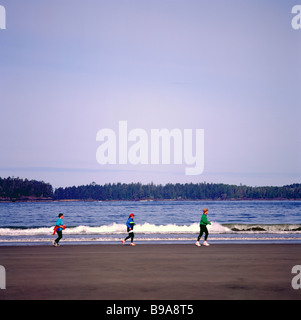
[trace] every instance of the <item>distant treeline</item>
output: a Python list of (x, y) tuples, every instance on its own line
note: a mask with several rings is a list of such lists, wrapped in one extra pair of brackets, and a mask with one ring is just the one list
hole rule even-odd
[(52, 186), (49, 184), (44, 182), (40, 182), (35, 180), (31, 180), (9, 177), (4, 179), (0, 178), (0, 200), (7, 200), (11, 201), (22, 200), (34, 200), (41, 199), (39, 200), (53, 199), (54, 195)]
[(204, 200), (206, 199), (215, 200), (274, 199), (301, 199), (301, 184), (296, 184), (280, 187), (252, 187), (221, 184), (205, 183), (191, 184), (176, 184), (156, 185), (152, 183), (144, 185), (140, 183), (122, 184), (121, 183), (100, 185), (94, 183), (84, 186), (61, 188), (56, 189), (54, 195), (57, 200), (63, 199), (120, 200), (146, 200), (144, 199), (159, 200), (169, 199), (176, 200)]
[(111, 200), (207, 200), (246, 200), (257, 199), (268, 200), (272, 199), (277, 200), (286, 199), (301, 200), (301, 184), (295, 184), (279, 187), (250, 187), (242, 185), (215, 184), (211, 183), (185, 184), (170, 184), (162, 185), (134, 183), (128, 184), (123, 183), (99, 185), (94, 182), (88, 185), (59, 188), (54, 191), (51, 185), (48, 183), (31, 180), (10, 177), (5, 179), (0, 179), (0, 200), (18, 201), (19, 200), (96, 200), (100, 201)]

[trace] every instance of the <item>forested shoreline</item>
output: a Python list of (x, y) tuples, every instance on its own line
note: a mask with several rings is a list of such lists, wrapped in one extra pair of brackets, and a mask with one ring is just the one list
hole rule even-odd
[(99, 185), (94, 182), (88, 185), (76, 186), (55, 189), (47, 182), (9, 177), (7, 178), (0, 178), (0, 201), (56, 201), (61, 200), (110, 201), (118, 201), (165, 200), (246, 200), (301, 200), (301, 184), (294, 184), (278, 187), (271, 186), (257, 187), (253, 187), (242, 185), (234, 185), (210, 183), (203, 182), (195, 184), (191, 183), (181, 184), (180, 183), (163, 185), (134, 183), (127, 184), (123, 183), (118, 183)]
[(41, 181), (23, 179), (12, 177), (6, 178), (0, 178), (0, 201), (23, 201), (46, 200), (53, 200), (54, 196), (53, 187), (48, 183)]

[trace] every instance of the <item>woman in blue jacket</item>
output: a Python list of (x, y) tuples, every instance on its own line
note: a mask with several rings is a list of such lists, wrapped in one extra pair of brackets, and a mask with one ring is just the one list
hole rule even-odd
[(134, 219), (134, 215), (132, 212), (129, 216), (129, 217), (126, 223), (127, 228), (127, 232), (129, 233), (128, 237), (126, 237), (123, 241), (122, 239), (122, 244), (125, 244), (125, 241), (131, 238), (131, 244), (129, 245), (134, 246), (136, 245), (133, 243), (134, 235), (133, 229), (136, 224), (135, 223), (133, 219)]

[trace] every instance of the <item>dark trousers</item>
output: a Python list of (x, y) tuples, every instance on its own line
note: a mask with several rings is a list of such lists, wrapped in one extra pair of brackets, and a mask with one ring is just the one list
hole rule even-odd
[(57, 231), (58, 237), (58, 238), (54, 241), (58, 244), (61, 239), (62, 239), (63, 235), (62, 236), (62, 231)]
[(125, 238), (125, 241), (129, 239), (131, 239), (131, 242), (133, 242), (134, 236), (134, 232), (129, 232), (129, 231), (128, 229), (129, 234), (128, 237)]
[(209, 232), (208, 234), (208, 230), (206, 225), (205, 225), (200, 225), (200, 233), (197, 240), (198, 241), (200, 240), (203, 234), (204, 232), (205, 234), (205, 241), (207, 240)]

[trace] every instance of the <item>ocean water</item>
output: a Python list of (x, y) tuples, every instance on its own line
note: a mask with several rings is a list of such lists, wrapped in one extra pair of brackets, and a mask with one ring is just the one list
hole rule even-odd
[(125, 223), (130, 213), (134, 213), (136, 225), (134, 229), (136, 243), (194, 243), (199, 233), (199, 223), (203, 208), (209, 208), (208, 220), (212, 221), (212, 225), (208, 227), (209, 231), (208, 243), (301, 243), (301, 201), (141, 201), (137, 202), (131, 201), (99, 202), (69, 201), (71, 202), (50, 202), (0, 203), (0, 245), (32, 245), (49, 244), (57, 237), (52, 235), (53, 230), (58, 214), (63, 213), (66, 227), (61, 244), (121, 243), (121, 239), (127, 236)]

